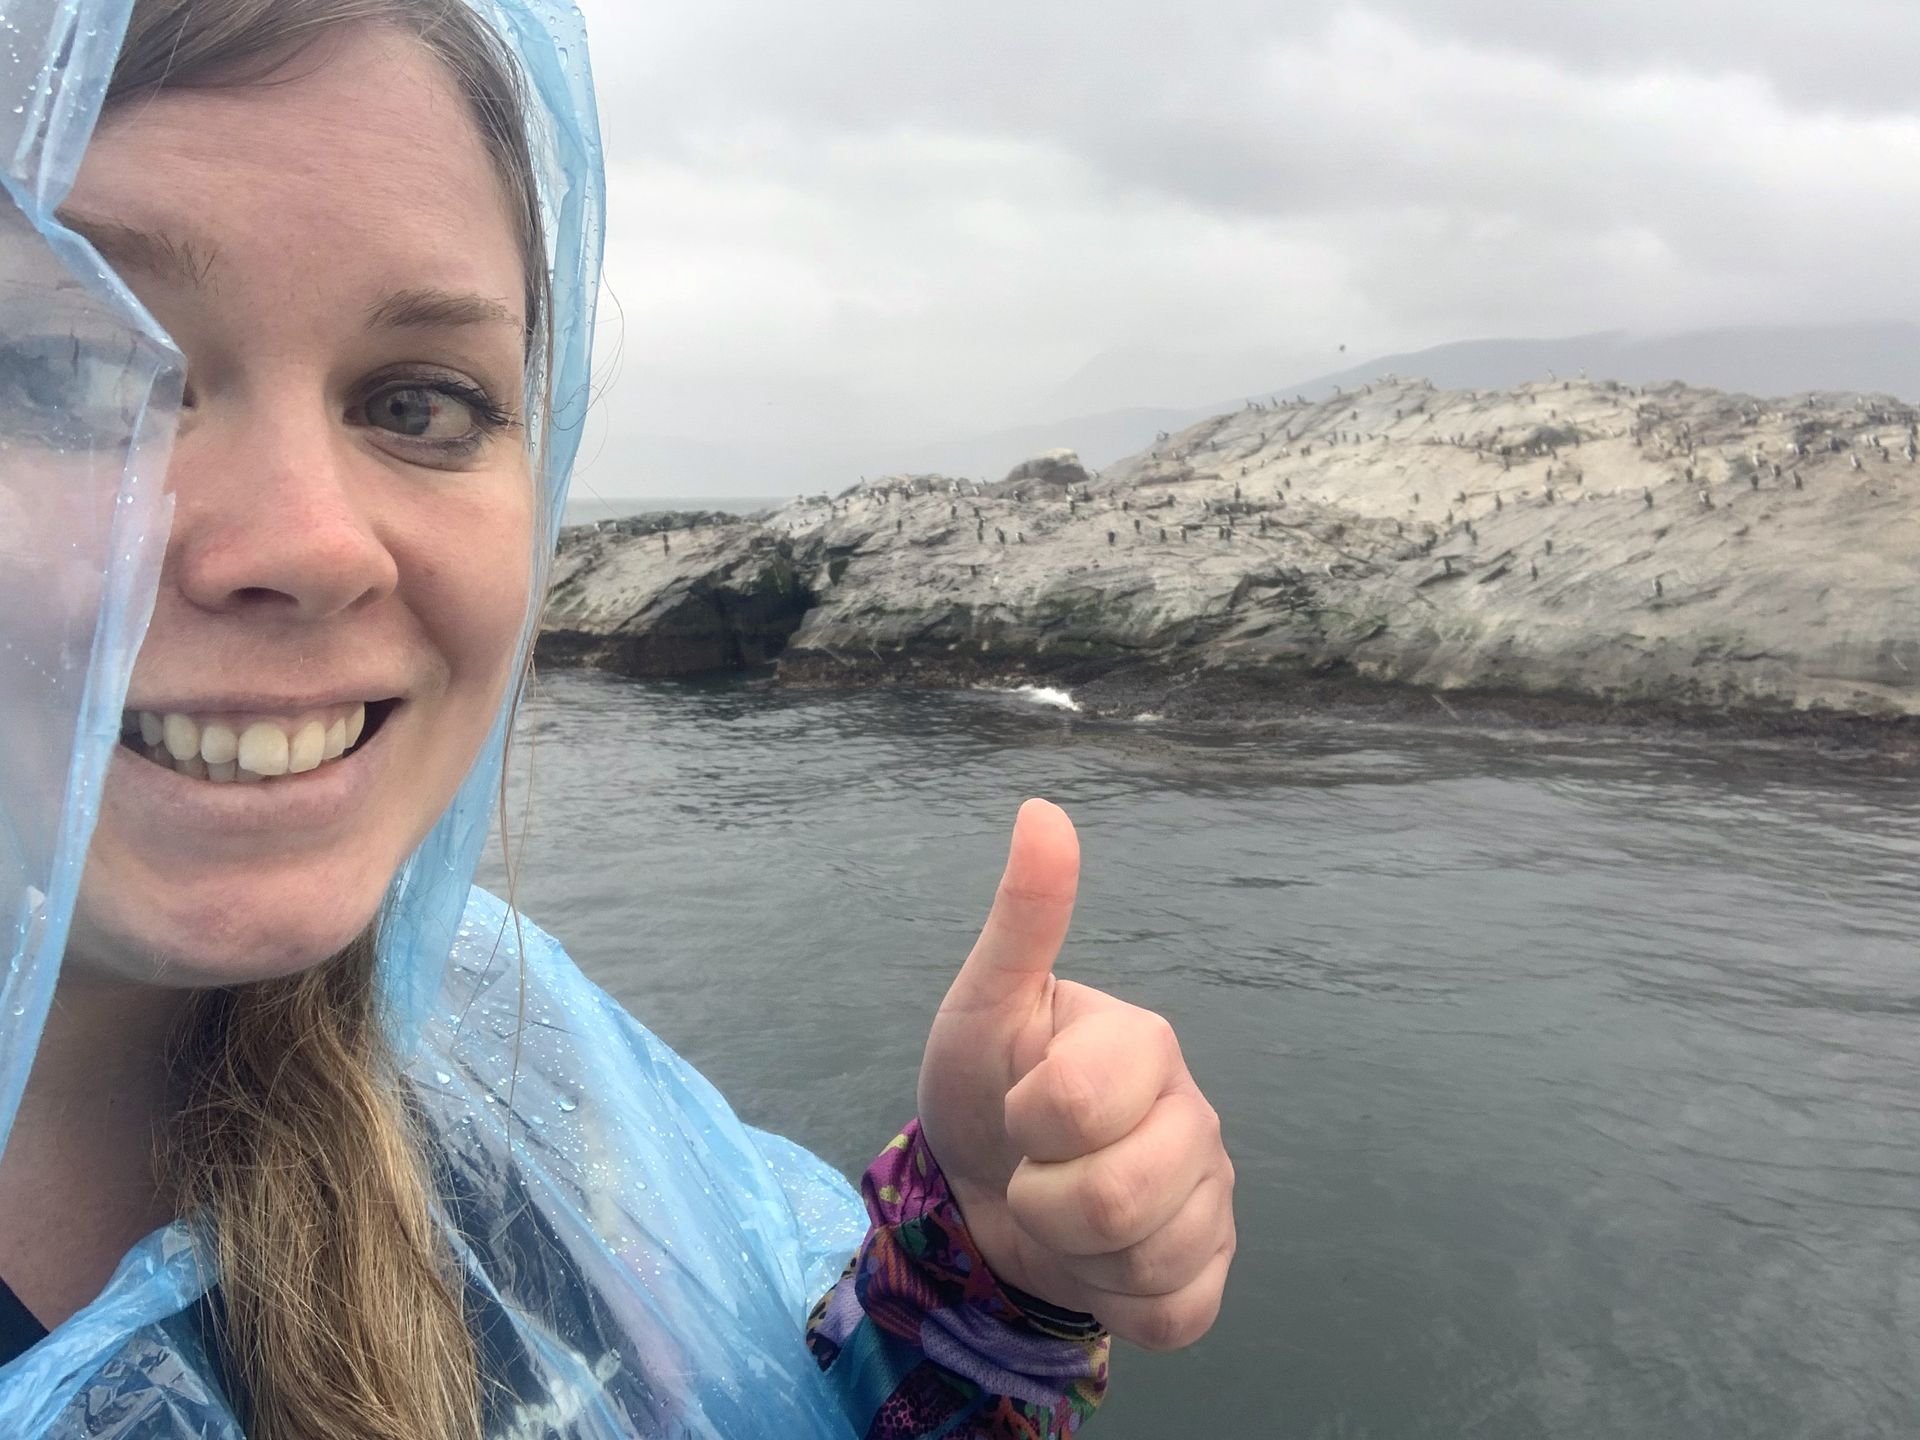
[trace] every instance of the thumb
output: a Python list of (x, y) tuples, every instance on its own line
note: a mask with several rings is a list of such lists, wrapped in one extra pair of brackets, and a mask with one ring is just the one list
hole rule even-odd
[(1074, 826), (1063, 809), (1037, 797), (1024, 802), (1015, 821), (1008, 861), (983, 930), (948, 993), (947, 1004), (966, 1009), (1000, 1007), (1017, 998), (1023, 990), (1038, 988), (1050, 975), (1070, 924), (1079, 873), (1079, 846)]

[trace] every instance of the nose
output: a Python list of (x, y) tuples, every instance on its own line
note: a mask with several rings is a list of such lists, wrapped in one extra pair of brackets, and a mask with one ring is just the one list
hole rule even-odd
[(316, 404), (306, 414), (233, 406), (195, 417), (177, 440), (168, 478), (175, 498), (175, 519), (166, 562), (176, 584), (191, 603), (212, 613), (312, 622), (369, 606), (394, 592), (398, 581), (397, 565), (377, 526), (377, 492), (365, 470), (376, 463), (360, 454), (350, 433)]

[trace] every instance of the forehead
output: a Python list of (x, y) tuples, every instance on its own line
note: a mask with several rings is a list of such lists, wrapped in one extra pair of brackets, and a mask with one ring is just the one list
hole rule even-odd
[(473, 290), (522, 310), (519, 244), (502, 185), (469, 106), (443, 65), (416, 40), (383, 28), (362, 25), (313, 47), (266, 82), (223, 88), (169, 90), (122, 105), (103, 117), (68, 202), (71, 209), (162, 236), (214, 286), (255, 282), (266, 271), (318, 281), (375, 295), (414, 284)]

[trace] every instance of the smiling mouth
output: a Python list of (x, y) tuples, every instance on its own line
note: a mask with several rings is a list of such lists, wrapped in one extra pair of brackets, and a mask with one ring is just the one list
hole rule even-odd
[(370, 740), (399, 703), (397, 698), (329, 706), (290, 718), (284, 717), (129, 710), (123, 714), (122, 744), (139, 756), (189, 778), (218, 783), (282, 780), (325, 767), (353, 754)]

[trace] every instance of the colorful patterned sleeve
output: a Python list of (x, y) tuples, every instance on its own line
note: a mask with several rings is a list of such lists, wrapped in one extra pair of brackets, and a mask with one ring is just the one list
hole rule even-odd
[(872, 1223), (867, 1238), (839, 1281), (814, 1308), (807, 1325), (808, 1348), (842, 1393), (857, 1430), (869, 1440), (1052, 1440), (1075, 1434), (1105, 1395), (1110, 1339), (1092, 1317), (1058, 1309), (998, 1282), (979, 1253), (916, 1121), (890, 1143), (864, 1175), (861, 1188)]

